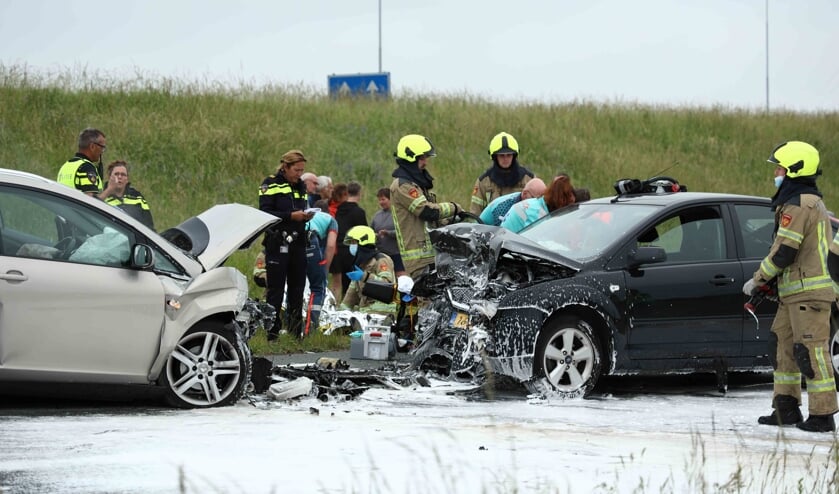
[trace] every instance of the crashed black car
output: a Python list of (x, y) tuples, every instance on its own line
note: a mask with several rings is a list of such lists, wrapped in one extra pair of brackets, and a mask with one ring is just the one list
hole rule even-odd
[[(771, 371), (767, 341), (777, 303), (767, 299), (758, 305), (754, 316), (743, 309), (747, 299), (740, 290), (772, 246), (774, 218), (767, 198), (731, 194), (687, 192), (675, 180), (665, 177), (642, 182), (635, 180), (616, 183), (618, 195), (575, 204), (556, 211), (517, 234), (494, 226), (460, 223), (432, 230), (431, 237), (438, 252), (434, 268), (416, 282), (413, 294), (430, 298), (430, 304), (420, 312), (415, 362), (419, 367), (466, 378), (484, 378), (486, 373), (511, 377), (536, 391), (571, 397), (589, 395), (602, 375), (716, 372), (723, 392), (727, 371)], [(831, 352), (835, 369), (839, 352), (836, 334), (839, 319), (834, 310)]]

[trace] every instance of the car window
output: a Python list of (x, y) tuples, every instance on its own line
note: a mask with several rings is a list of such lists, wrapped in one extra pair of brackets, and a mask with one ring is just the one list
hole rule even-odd
[(649, 205), (584, 202), (560, 209), (541, 219), (520, 232), (521, 236), (528, 238), (544, 247), (574, 260), (583, 261), (597, 257), (614, 243), (626, 238), (627, 232), (635, 229), (661, 207)]
[(744, 258), (763, 258), (769, 251), (773, 243), (775, 224), (774, 214), (769, 206), (751, 205), (740, 204), (735, 206), (735, 211), (737, 218), (737, 224), (743, 240), (744, 254)]
[(68, 199), (33, 190), (0, 185), (0, 211), (4, 219), (0, 235), (4, 255), (108, 266), (123, 266), (127, 264), (134, 239), (132, 231), (116, 222), (106, 214)]
[(651, 228), (643, 232), (637, 239), (638, 246), (651, 246), (663, 248), (667, 254), (667, 262), (678, 263), (720, 260), (726, 257), (723, 223), (719, 209), (715, 207), (698, 207), (680, 211), (664, 219)]

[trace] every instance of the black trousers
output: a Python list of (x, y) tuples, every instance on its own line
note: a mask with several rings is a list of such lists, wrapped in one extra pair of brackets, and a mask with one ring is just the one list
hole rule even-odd
[[(304, 304), (303, 295), (305, 287), (307, 263), (305, 238), (299, 238), (288, 245), (288, 252), (283, 252), (281, 248), (266, 250), (266, 263), (267, 285), (266, 300), (278, 311), (274, 326), (269, 332), (278, 333), (283, 327), (283, 319), (286, 319), (286, 328), (289, 333), (301, 336), (303, 331), (303, 318), (302, 313)], [(281, 315), (281, 311), (284, 298), (286, 299), (286, 308), (285, 313)]]

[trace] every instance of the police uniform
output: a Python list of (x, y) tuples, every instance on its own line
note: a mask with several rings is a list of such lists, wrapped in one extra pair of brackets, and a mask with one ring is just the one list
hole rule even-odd
[(143, 195), (139, 191), (128, 184), (125, 189), (123, 196), (110, 195), (105, 200), (106, 203), (124, 210), (128, 214), (142, 223), (150, 229), (154, 230), (154, 225), (152, 216), (149, 205)]
[[(802, 372), (806, 380), (810, 414), (818, 416), (830, 415), (838, 411), (834, 373), (828, 345), (830, 334), (830, 307), (836, 298), (826, 262), (830, 245), (831, 228), (827, 211), (821, 197), (815, 194), (799, 194), (778, 206), (775, 214), (777, 229), (773, 246), (752, 278), (758, 287), (777, 277), (777, 288), (780, 302), (771, 330), (770, 355), (775, 354), (773, 403), (780, 396), (793, 397), (800, 405)], [(797, 254), (791, 264), (781, 267), (784, 248), (796, 250)]]
[(102, 191), (102, 181), (97, 166), (90, 161), (85, 155), (78, 153), (75, 156), (63, 164), (59, 171), (56, 181), (69, 187), (74, 188), (84, 193), (98, 193)]
[(305, 222), (291, 221), (291, 213), (298, 210), (302, 211), (307, 208), (306, 184), (302, 180), (295, 184), (289, 183), (280, 170), (276, 175), (271, 175), (264, 179), (259, 191), (259, 209), (280, 218), (281, 222), (271, 227), (264, 235), (263, 244), (265, 251), (267, 283), (266, 301), (276, 309), (278, 315), (273, 328), (268, 332), (276, 335), (282, 328), (282, 320), (279, 316), (284, 297), (287, 296), (287, 304), (285, 315), (290, 333), (302, 336), (303, 327), (302, 322), (303, 300), (306, 278), (306, 245)]

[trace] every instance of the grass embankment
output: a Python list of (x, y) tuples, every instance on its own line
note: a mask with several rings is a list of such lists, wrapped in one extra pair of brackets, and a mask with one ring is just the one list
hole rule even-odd
[[(362, 203), (370, 219), (376, 210), (375, 190), (390, 183), (396, 141), (406, 133), (423, 133), (434, 142), (438, 155), (428, 168), (436, 179), (434, 190), (440, 200), (454, 200), (467, 207), (474, 179), (491, 164), (486, 150), (491, 136), (502, 130), (512, 133), (521, 145), (520, 161), (545, 179), (561, 171), (569, 173), (575, 185), (590, 188), (594, 197), (612, 194), (615, 179), (629, 177), (645, 178), (663, 172), (695, 190), (764, 195), (774, 194), (771, 166), (764, 161), (775, 145), (785, 140), (807, 140), (820, 150), (825, 175), (818, 181), (829, 208), (839, 212), (839, 113), (754, 112), (733, 108), (678, 108), (574, 102), (560, 104), (498, 103), (466, 94), (434, 96), (411, 95), (386, 101), (334, 100), (303, 87), (253, 86), (226, 87), (208, 83), (145, 79), (141, 74), (128, 81), (66, 72), (47, 76), (28, 73), (25, 67), (0, 65), (0, 166), (19, 169), (54, 178), (60, 165), (75, 152), (76, 135), (87, 126), (104, 130), (109, 141), (105, 162), (122, 158), (132, 165), (132, 183), (148, 197), (158, 229), (165, 229), (217, 203), (238, 202), (256, 206), (258, 186), (266, 175), (275, 171), (280, 155), (290, 148), (301, 148), (309, 159), (308, 170), (333, 177), (334, 182), (357, 180), (366, 188)], [(249, 274), (257, 246), (234, 255), (229, 263)]]

